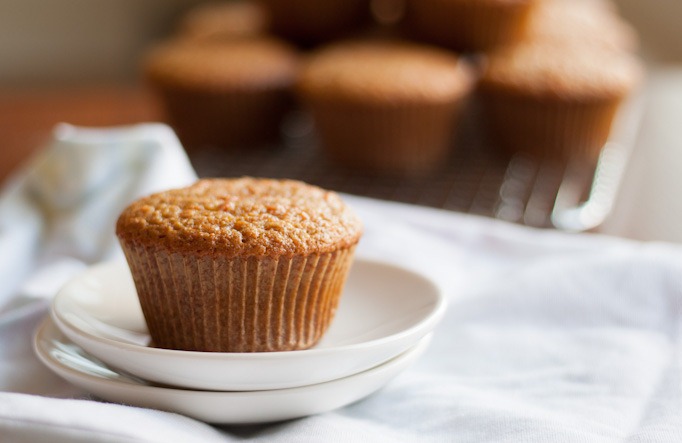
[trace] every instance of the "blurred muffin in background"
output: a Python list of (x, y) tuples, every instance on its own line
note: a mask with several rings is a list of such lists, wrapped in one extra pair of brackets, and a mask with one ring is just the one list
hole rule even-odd
[(425, 173), (437, 168), (448, 155), (459, 110), (472, 85), (472, 73), (457, 56), (441, 49), (407, 43), (382, 41), (353, 41), (326, 47), (314, 54), (303, 67), (297, 83), (297, 92), (312, 111), (321, 145), (333, 160), (349, 168), (392, 174), (416, 174)]
[(589, 163), (594, 163), (608, 138), (615, 115), (624, 98), (636, 87), (643, 73), (638, 60), (626, 52), (609, 50), (599, 46), (580, 45), (526, 44), (501, 50), (490, 57), (479, 85), (481, 99), (490, 130), (496, 144), (510, 153), (524, 152), (535, 157)]
[(267, 14), (260, 4), (243, 0), (214, 2), (202, 4), (190, 10), (181, 20), (178, 29), (178, 34), (181, 38), (197, 42), (201, 42), (240, 38), (248, 38), (260, 36), (266, 32), (268, 27)]
[(158, 96), (169, 121), (186, 147), (193, 148), (205, 145), (213, 145), (227, 148), (244, 147), (275, 140), (279, 134), (279, 125), (282, 117), (291, 104), (291, 90), (299, 64), (298, 54), (291, 46), (278, 40), (266, 38), (228, 40), (198, 45), (180, 40), (169, 42), (150, 51), (144, 63), (144, 72), (146, 79)]
[(537, 8), (533, 11), (524, 40), (532, 42), (537, 41), (564, 44), (597, 45), (616, 50), (636, 51), (639, 45), (637, 33), (632, 27), (619, 17), (616, 8), (611, 2), (595, 0), (544, 0), (538, 4)]
[(259, 0), (267, 12), (269, 17), (272, 32), (303, 46), (310, 47), (345, 35), (371, 22), (369, 0)]
[(406, 0), (404, 18), (404, 24), (406, 32), (418, 39), (462, 52), (471, 52), (488, 51), (497, 47), (513, 43), (522, 38), (530, 15), (539, 0)]

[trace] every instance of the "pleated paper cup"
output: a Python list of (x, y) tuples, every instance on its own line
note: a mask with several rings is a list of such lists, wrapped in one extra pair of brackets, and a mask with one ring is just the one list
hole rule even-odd
[(254, 90), (195, 91), (159, 85), (154, 90), (164, 110), (166, 119), (176, 132), (185, 147), (189, 149), (211, 146), (216, 146), (228, 150), (238, 148), (273, 145), (280, 134), (280, 125), (285, 114), (290, 109), (292, 100), (289, 92), (286, 88)]
[(311, 99), (308, 104), (313, 114), (321, 146), (334, 161), (349, 168), (371, 172), (399, 175), (422, 175), (434, 171), (446, 160), (453, 148), (453, 138), (463, 100), (461, 99), (445, 103), (428, 103), (392, 106), (371, 105), (364, 103), (330, 103)]
[(289, 257), (226, 257), (218, 255), (177, 252), (121, 241), (122, 246), (129, 264), (142, 308), (154, 346), (168, 349), (215, 352), (265, 352), (307, 349), (318, 342), (332, 321), (352, 262), (355, 246), (324, 253)]
[(539, 158), (587, 163), (594, 163), (610, 135), (613, 121), (621, 104), (636, 88), (642, 77), (641, 63), (633, 56), (623, 52), (609, 50), (599, 46), (583, 47), (542, 42), (537, 42), (504, 49), (490, 56), (478, 85), (478, 89), (489, 129), (497, 145), (510, 153), (527, 153)]
[(468, 97), (474, 82), (474, 73), (468, 63), (450, 52), (438, 48), (399, 41), (380, 41), (369, 39), (342, 42), (322, 49), (310, 57), (302, 69), (296, 85), (296, 91), (313, 115), (321, 147), (336, 162), (353, 169), (400, 175), (415, 175), (428, 173), (441, 166), (452, 148), (453, 135), (460, 109)]
[(508, 154), (525, 153), (539, 159), (550, 159), (565, 162), (572, 161), (588, 164), (595, 164), (602, 149), (608, 140), (611, 132), (611, 127), (622, 100), (620, 97), (600, 100), (580, 100), (542, 99), (505, 94), (498, 91), (482, 94), (485, 115), (495, 144)]

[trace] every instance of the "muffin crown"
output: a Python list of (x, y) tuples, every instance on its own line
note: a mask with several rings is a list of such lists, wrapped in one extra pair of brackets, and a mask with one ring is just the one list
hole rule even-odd
[(567, 45), (539, 44), (524, 44), (499, 51), (490, 57), (481, 81), (481, 88), (498, 88), (507, 91), (546, 97), (559, 97), (573, 99), (588, 100), (594, 97), (598, 99), (622, 96), (634, 88), (642, 76), (642, 69), (637, 59), (627, 53), (594, 47)]
[(155, 83), (174, 87), (214, 91), (219, 91), (223, 88), (231, 89), (259, 87), (288, 87), (293, 83), (298, 67), (298, 57), (294, 49), (288, 45), (275, 39), (260, 38), (258, 39), (241, 39), (209, 42), (199, 45), (179, 40), (157, 47), (148, 54), (144, 68), (146, 77)]
[(608, 49), (634, 51), (639, 45), (639, 41), (636, 31), (628, 24), (619, 18), (612, 3), (593, 0), (547, 0), (539, 3), (536, 9), (531, 16), (525, 36), (527, 41), (545, 41), (560, 44), (590, 45), (603, 46)]
[(228, 1), (230, 2), (207, 3), (199, 5), (186, 14), (180, 24), (180, 33), (182, 37), (200, 41), (208, 41), (218, 39), (253, 37), (265, 33), (267, 26), (267, 20), (266, 13), (259, 3), (244, 1)]
[(393, 42), (347, 42), (324, 48), (309, 59), (302, 70), (297, 83), (299, 91), (304, 95), (314, 96), (318, 99), (349, 100), (383, 104), (427, 101), (434, 102), (446, 102), (462, 95), (468, 90), (471, 83), (470, 72), (454, 54), (439, 49), (413, 44)]
[(189, 187), (162, 192), (138, 200), (125, 209), (118, 220), (116, 230), (118, 237), (123, 241), (172, 250), (200, 254), (219, 254), (226, 257), (307, 255), (327, 252), (356, 244), (362, 232), (361, 222), (336, 193), (293, 180), (258, 179), (246, 177), (238, 179), (203, 179)]

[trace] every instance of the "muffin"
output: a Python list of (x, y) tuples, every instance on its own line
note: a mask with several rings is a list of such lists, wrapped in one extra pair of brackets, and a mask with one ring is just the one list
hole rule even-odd
[(439, 49), (406, 43), (374, 41), (358, 41), (343, 43), (323, 49), (309, 59), (302, 69), (295, 90), (312, 111), (320, 143), (333, 160), (350, 168), (390, 174), (421, 174), (433, 170), (446, 158), (452, 145), (452, 137), (459, 111), (472, 83), (472, 73), (456, 55)]
[(472, 52), (487, 51), (520, 40), (524, 32), (531, 12), (539, 0), (406, 0), (404, 22), (406, 31), (416, 38), (462, 52)]
[(295, 79), (298, 67), (298, 55), (292, 47), (275, 39), (260, 38), (231, 40), (202, 44), (194, 44), (183, 41), (173, 41), (156, 48), (148, 54), (144, 64), (144, 71), (147, 81), (156, 93), (166, 113), (166, 118), (176, 131), (185, 146), (191, 148), (208, 145), (230, 148), (258, 145), (276, 139), (279, 134), (279, 125), (284, 114), (288, 110), (291, 103), (290, 89)]
[(370, 22), (371, 16), (369, 4), (371, 0), (259, 0), (268, 13), (272, 32), (306, 47), (313, 46), (344, 35)]
[(200, 5), (190, 10), (182, 19), (179, 26), (178, 33), (181, 38), (196, 42), (218, 41), (239, 38), (251, 38), (259, 36), (265, 33), (268, 27), (266, 13), (258, 3), (240, 0), (208, 3)]
[(637, 59), (624, 52), (608, 50), (598, 47), (571, 45), (559, 48), (555, 45), (529, 44), (503, 50), (491, 56), (479, 84), (479, 89), (485, 115), (496, 144), (510, 153), (522, 152), (540, 158), (594, 163), (608, 138), (615, 114), (625, 97), (633, 91), (641, 77), (642, 69)]
[(540, 2), (532, 14), (524, 37), (524, 41), (562, 44), (593, 45), (615, 50), (636, 51), (639, 45), (639, 41), (635, 30), (618, 16), (617, 12), (611, 3), (594, 0), (546, 0)]
[(116, 232), (130, 267), (143, 311), (154, 345), (161, 348), (198, 351), (241, 352), (285, 351), (310, 348), (319, 340), (333, 319), (362, 229), (359, 220), (335, 193), (296, 181), (247, 178), (201, 180), (189, 187), (158, 193), (138, 200), (125, 209), (118, 219)]

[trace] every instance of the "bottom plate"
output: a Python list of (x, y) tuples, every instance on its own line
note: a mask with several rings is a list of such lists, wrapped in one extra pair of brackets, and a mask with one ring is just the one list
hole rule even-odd
[(430, 341), (432, 334), (425, 336), (418, 344), (391, 360), (374, 368), (355, 375), (323, 383), (295, 388), (263, 391), (225, 392), (185, 390), (157, 385), (115, 370), (89, 355), (63, 335), (48, 317), (36, 332), (34, 339), (34, 350), (42, 362), (55, 373), (75, 385), (106, 400), (138, 406), (177, 412), (209, 423), (236, 424), (263, 423), (297, 418), (329, 411), (355, 402), (375, 392), (406, 368), (423, 353)]

